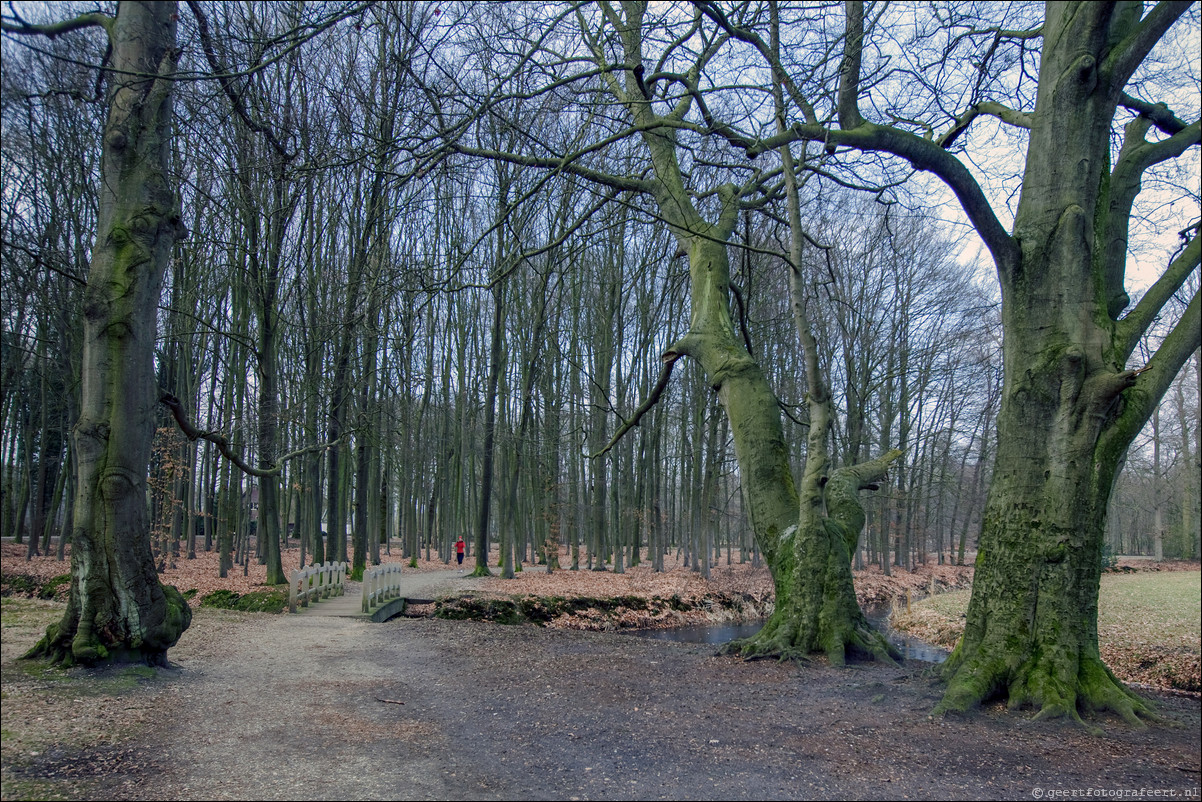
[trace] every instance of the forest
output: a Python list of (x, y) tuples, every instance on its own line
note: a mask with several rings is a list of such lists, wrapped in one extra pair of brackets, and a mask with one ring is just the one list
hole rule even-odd
[[(359, 575), (395, 538), (408, 555), (452, 557), (456, 538), (468, 540), (479, 570), (496, 543), (506, 577), (522, 566), (617, 571), (676, 552), (703, 575), (718, 561), (767, 561), (777, 584), (777, 614), (743, 654), (886, 654), (846, 603), (850, 564), (904, 572), (917, 564), (977, 561), (978, 589), (944, 703), (955, 708), (1003, 688), (1054, 713), (1092, 704), (1135, 716), (1143, 709), (1105, 680), (1094, 637), (1098, 567), (1111, 554), (1199, 558), (1199, 5), (1190, 3), (916, 4), (759, 2), (500, 4), (189, 1), (184, 3), (6, 4), (3, 17), (0, 357), (0, 527), (32, 554), (73, 551), (72, 604), (43, 643), (48, 656), (87, 663), (115, 650), (163, 654), (187, 625), (186, 605), (149, 578), (144, 596), (117, 604), (95, 565), (125, 576), (217, 549), (223, 574), (255, 559), (281, 584), (280, 547), (300, 545), (305, 561), (348, 560)], [(999, 669), (1017, 626), (1031, 655), (1048, 636), (1073, 657)], [(1036, 610), (1073, 621), (1071, 635), (1032, 620)]]

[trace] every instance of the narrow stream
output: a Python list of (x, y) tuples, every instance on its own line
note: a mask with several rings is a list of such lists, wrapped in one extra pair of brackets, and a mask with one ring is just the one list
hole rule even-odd
[[(656, 630), (630, 630), (629, 634), (647, 638), (691, 643), (714, 644), (723, 644), (735, 639), (748, 637), (759, 631), (764, 622), (760, 620), (751, 622), (687, 626)], [(883, 605), (865, 608), (865, 615), (874, 628), (881, 632), (902, 654), (905, 659), (937, 663), (945, 662), (948, 655), (946, 650), (896, 631), (888, 626), (889, 607)]]

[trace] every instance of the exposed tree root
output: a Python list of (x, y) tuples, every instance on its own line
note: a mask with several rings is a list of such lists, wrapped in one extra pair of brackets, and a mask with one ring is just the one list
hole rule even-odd
[(778, 610), (765, 624), (758, 633), (747, 638), (737, 639), (725, 644), (720, 650), (720, 654), (732, 654), (747, 660), (772, 659), (808, 661), (810, 657), (809, 650), (797, 647), (798, 642), (801, 637), (797, 623), (781, 615)]
[(864, 659), (868, 659), (896, 666), (903, 660), (901, 653), (882, 635), (864, 622), (848, 628), (830, 638), (830, 647), (825, 651), (832, 664), (843, 665), (848, 656)]
[(61, 636), (59, 626), (52, 625), (40, 641), (24, 655), (22, 659), (45, 659), (52, 665), (68, 668), (78, 665), (93, 665), (135, 663), (163, 667), (168, 665), (166, 650), (151, 650), (126, 647), (122, 644), (105, 644), (96, 637), (67, 639)]
[(859, 622), (844, 622), (838, 626), (807, 626), (796, 617), (784, 616), (778, 610), (758, 633), (747, 638), (733, 640), (722, 647), (719, 653), (738, 656), (745, 660), (776, 659), (808, 663), (817, 655), (824, 655), (833, 666), (844, 666), (848, 659), (868, 659), (895, 665), (902, 659), (901, 654), (879, 633), (872, 629), (861, 614)]
[(1150, 722), (1163, 721), (1153, 711), (1151, 702), (1143, 699), (1127, 688), (1097, 656), (1081, 656), (1076, 662), (1076, 670), (1057, 670), (1061, 665), (1051, 660), (1030, 659), (1016, 671), (1007, 671), (1002, 661), (977, 658), (962, 661), (954, 653), (945, 674), (948, 679), (948, 686), (943, 698), (933, 711), (933, 715), (967, 711), (1006, 692), (1008, 709), (1016, 710), (1031, 706), (1037, 711), (1032, 719), (1037, 721), (1065, 717), (1094, 734), (1101, 734), (1101, 729), (1083, 719), (1082, 714), (1111, 712), (1121, 716), (1128, 725), (1142, 730)]
[(82, 614), (72, 599), (62, 620), (47, 627), (45, 635), (24, 655), (23, 659), (47, 659), (51, 664), (67, 668), (77, 665), (89, 665), (135, 663), (164, 667), (168, 665), (167, 650), (176, 643), (191, 622), (191, 611), (186, 601), (175, 587), (160, 586), (166, 598), (163, 620), (156, 625), (144, 627), (138, 634), (120, 634), (120, 622), (108, 621), (99, 627), (93, 619), (94, 611), (89, 609)]

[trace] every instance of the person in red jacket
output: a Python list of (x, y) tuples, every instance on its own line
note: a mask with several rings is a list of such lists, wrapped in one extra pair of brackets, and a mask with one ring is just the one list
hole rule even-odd
[(459, 572), (462, 573), (463, 569), (462, 567), (465, 554), (465, 543), (461, 535), (455, 544), (456, 548), (456, 554), (459, 567)]

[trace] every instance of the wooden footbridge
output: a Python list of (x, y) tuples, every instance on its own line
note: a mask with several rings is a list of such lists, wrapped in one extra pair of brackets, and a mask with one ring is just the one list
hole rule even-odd
[(382, 622), (401, 614), (409, 604), (430, 603), (434, 597), (462, 585), (471, 586), (471, 580), (454, 570), (426, 572), (403, 572), (400, 564), (393, 563), (372, 567), (366, 571), (362, 582), (354, 582), (347, 579), (347, 563), (324, 563), (293, 571), (290, 588), (289, 612), (311, 616), (356, 618)]

